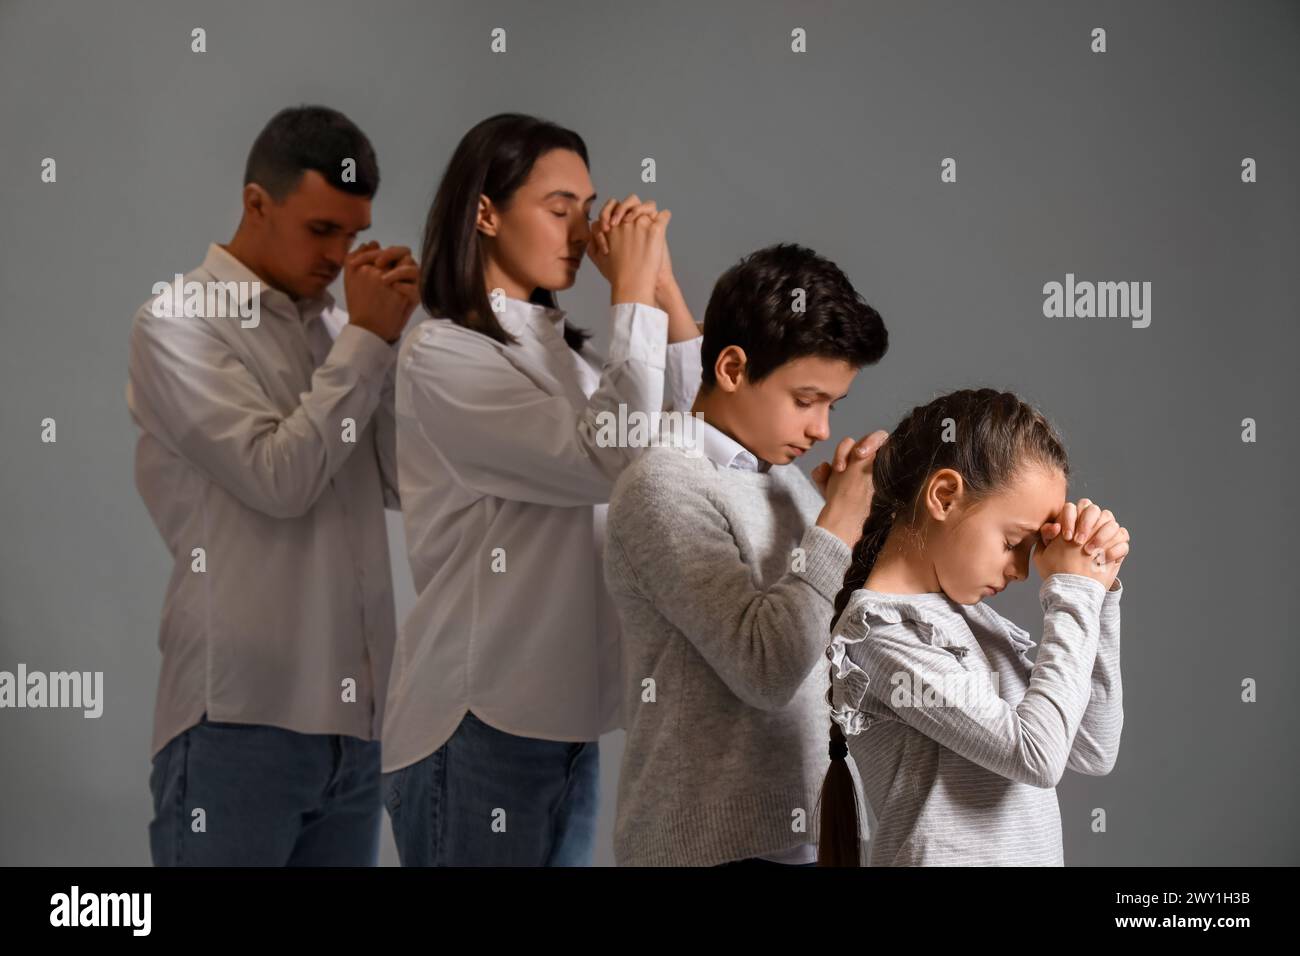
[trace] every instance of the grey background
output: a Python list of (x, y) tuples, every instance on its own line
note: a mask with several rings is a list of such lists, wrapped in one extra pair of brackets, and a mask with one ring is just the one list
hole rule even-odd
[[(349, 114), (375, 142), (384, 179), (373, 209), (376, 239), (415, 245), (437, 178), (459, 137), (475, 122), (503, 109), (545, 115), (584, 135), (601, 197), (635, 191), (674, 211), (670, 239), (678, 277), (699, 318), (715, 277), (742, 254), (777, 240), (801, 241), (837, 261), (886, 320), (893, 345), (881, 365), (864, 371), (832, 419), (836, 436), (892, 426), (906, 409), (951, 388), (981, 384), (1009, 388), (1041, 406), (1065, 434), (1075, 474), (1069, 495), (1098, 498), (1132, 530), (1134, 551), (1124, 570), (1125, 734), (1117, 768), (1105, 779), (1068, 774), (1059, 789), (1069, 864), (1294, 864), (1298, 862), (1294, 591), (1296, 506), (1283, 480), (1296, 467), (1296, 267), (1300, 245), (1297, 187), (1300, 10), (1295, 3), (353, 3), (5, 3), (0, 4), (0, 259), (3, 552), (0, 558), (0, 669), (105, 671), (105, 712), (97, 721), (69, 711), (0, 710), (0, 864), (147, 864), (149, 736), (159, 658), (156, 639), (169, 558), (132, 486), (133, 432), (124, 403), (128, 321), (155, 281), (192, 268), (236, 227), (243, 162), (254, 135), (278, 107), (324, 102)], [(1125, 319), (1044, 319), (1042, 283), (1078, 279), (1152, 281), (1152, 325), (1134, 330)], [(605, 342), (606, 289), (589, 263), (561, 304)], [(603, 739), (599, 863), (608, 863), (621, 733)], [(389, 516), (400, 621), (413, 600), (399, 518)], [(1036, 585), (1019, 584), (994, 605), (1037, 632)], [(508, 29), (508, 54), (488, 53), (489, 29)], [(808, 54), (789, 52), (792, 27), (808, 29)], [(643, 156), (658, 160), (658, 184), (639, 183)], [(1092, 27), (1108, 29), (1108, 53), (1089, 52)], [(1107, 809), (1108, 833), (1089, 833), (1091, 808)], [(1258, 160), (1259, 183), (1240, 183), (1243, 156)], [(939, 162), (957, 158), (958, 183), (939, 183)], [(208, 53), (189, 52), (193, 26), (207, 28)], [(1244, 677), (1259, 680), (1259, 702), (1239, 701)], [(58, 183), (39, 181), (44, 156), (57, 158)], [(1240, 441), (1242, 418), (1258, 420), (1259, 443)], [(40, 420), (57, 419), (58, 443), (40, 442)], [(384, 862), (397, 860), (385, 825)]]

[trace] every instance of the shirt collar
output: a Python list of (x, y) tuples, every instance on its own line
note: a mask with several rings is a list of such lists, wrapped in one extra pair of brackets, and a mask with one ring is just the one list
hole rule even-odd
[(565, 310), (550, 307), (507, 296), (506, 295), (502, 311), (494, 313), (502, 328), (513, 335), (519, 336), (528, 328), (541, 335), (554, 334), (562, 334), (564, 320), (567, 314)]
[(279, 314), (300, 316), (305, 325), (327, 310), (333, 311), (336, 301), (326, 289), (317, 297), (295, 301), (287, 294), (271, 287), (261, 279), (240, 260), (219, 244), (211, 242), (201, 268), (219, 281), (231, 281), (258, 284), (249, 288), (259, 288), (262, 303), (274, 314)]
[(731, 467), (754, 472), (768, 472), (772, 463), (760, 460), (735, 439), (706, 421), (702, 421), (702, 429), (700, 436), (703, 454), (720, 467)]

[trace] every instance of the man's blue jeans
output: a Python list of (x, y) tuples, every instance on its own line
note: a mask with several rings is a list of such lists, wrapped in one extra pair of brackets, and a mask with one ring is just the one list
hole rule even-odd
[(489, 726), (469, 712), (450, 738), (427, 758), (383, 776), (384, 801), (390, 816), (402, 866), (590, 866), (593, 855), (599, 784), (598, 741), (568, 743), (515, 736)]
[(273, 726), (211, 722), (204, 716), (201, 722), (171, 740), (154, 758), (149, 782), (154, 804), (154, 817), (148, 828), (154, 866), (374, 866), (378, 864), (381, 818), (380, 743), (343, 735), (304, 734)]

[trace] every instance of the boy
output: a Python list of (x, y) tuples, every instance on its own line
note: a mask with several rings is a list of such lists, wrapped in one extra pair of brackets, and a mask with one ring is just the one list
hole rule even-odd
[(815, 862), (814, 810), (826, 767), (827, 669), (824, 662), (833, 605), (870, 505), (870, 462), (885, 433), (873, 433), (845, 470), (839, 470), (854, 443), (845, 438), (822, 494), (792, 462), (829, 434), (828, 409), (845, 394), (860, 367), (877, 362), (887, 349), (887, 333), (878, 312), (864, 302), (837, 266), (803, 247), (785, 244), (759, 250), (726, 272), (716, 283), (705, 314), (701, 387), (691, 411), (703, 415), (694, 450), (666, 445), (651, 449), (621, 475), (610, 501), (605, 574), (622, 621), (626, 647), (627, 733), (615, 823), (615, 855), (619, 865), (711, 865), (761, 858), (775, 863)]

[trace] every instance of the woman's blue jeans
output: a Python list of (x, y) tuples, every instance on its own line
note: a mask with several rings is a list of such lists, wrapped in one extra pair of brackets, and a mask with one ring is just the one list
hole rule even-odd
[(599, 787), (598, 741), (572, 743), (515, 736), (490, 726), (469, 712), (451, 737), (428, 757), (383, 776), (383, 794), (402, 866), (590, 866), (593, 854)]

